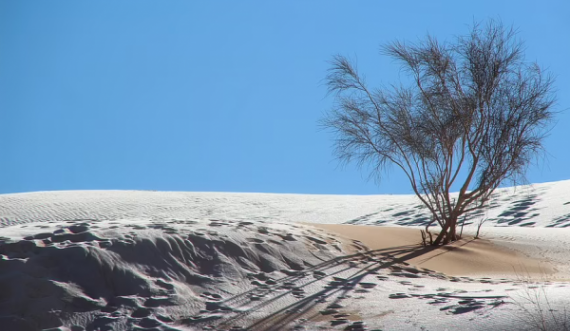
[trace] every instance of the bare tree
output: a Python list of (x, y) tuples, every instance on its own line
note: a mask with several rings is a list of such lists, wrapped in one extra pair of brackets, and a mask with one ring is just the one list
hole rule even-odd
[[(394, 164), (404, 172), (417, 196), (433, 215), (432, 221), (426, 228), (436, 221), (442, 230), (430, 244), (437, 245), (458, 240), (456, 232), (459, 216), (484, 206), (495, 189), (507, 178), (518, 183), (533, 158), (542, 148), (542, 142), (553, 115), (553, 79), (542, 71), (537, 64), (524, 61), (522, 46), (513, 29), (505, 29), (501, 23), (491, 21), (484, 26), (476, 23), (469, 34), (457, 38), (451, 43), (441, 43), (431, 36), (416, 44), (393, 42), (381, 48), (383, 54), (395, 58), (411, 79), (410, 87), (402, 85), (373, 89), (368, 86), (353, 64), (344, 56), (335, 56), (327, 78), (328, 89), (336, 95), (336, 103), (323, 120), (323, 125), (336, 133), (336, 151), (340, 159), (347, 162), (352, 160), (373, 165), (373, 175), (379, 175), (386, 165)], [(458, 193), (452, 195), (452, 187), (458, 189)]]

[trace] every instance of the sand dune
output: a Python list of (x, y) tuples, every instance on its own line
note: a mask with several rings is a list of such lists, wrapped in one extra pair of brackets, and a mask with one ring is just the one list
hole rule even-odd
[(139, 326), (169, 329), (164, 323), (187, 319), (195, 323), (201, 319), (211, 319), (213, 314), (202, 315), (199, 311), (230, 294), (251, 288), (251, 278), (262, 278), (265, 282), (272, 278), (264, 275), (294, 275), (310, 266), (343, 254), (337, 239), (325, 237), (302, 225), (238, 221), (157, 221), (123, 220), (118, 222), (89, 220), (76, 220), (63, 222), (52, 222), (20, 240), (5, 239), (0, 248), (0, 282), (1, 290), (0, 310), (3, 315), (22, 317), (30, 326), (42, 328), (58, 327), (67, 323), (64, 316), (74, 314), (73, 321), (88, 321), (92, 329), (109, 325), (118, 328)]
[[(508, 277), (513, 278), (522, 277), (537, 280), (560, 278), (558, 279), (570, 279), (570, 274), (560, 271), (566, 265), (557, 263), (549, 259), (534, 258), (525, 254), (536, 246), (525, 247), (512, 247), (496, 244), (493, 240), (485, 239), (475, 239), (470, 231), (465, 232), (464, 239), (446, 246), (435, 248), (426, 248), (419, 245), (421, 241), (420, 228), (402, 227), (388, 227), (324, 224), (317, 224), (313, 226), (324, 229), (336, 234), (347, 241), (358, 240), (371, 250), (394, 251), (412, 251), (398, 254), (403, 256), (410, 255), (405, 261), (416, 266), (435, 270), (453, 276), (479, 276)], [(570, 236), (570, 231), (565, 232)]]
[[(447, 247), (434, 249), (418, 246), (420, 226), (426, 223), (426, 216), (413, 196), (323, 196), (256, 194), (115, 191), (47, 192), (0, 195), (0, 330), (381, 330), (533, 330), (525, 316), (535, 305), (524, 297), (532, 295), (562, 312), (570, 291), (570, 227), (569, 181), (501, 190), (494, 196), (489, 210), (468, 216), (463, 240)], [(483, 239), (472, 240), (474, 225), (482, 216), (489, 219), (482, 230)]]

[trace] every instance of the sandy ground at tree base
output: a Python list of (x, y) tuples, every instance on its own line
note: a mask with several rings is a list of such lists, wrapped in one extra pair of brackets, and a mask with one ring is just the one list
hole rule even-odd
[[(358, 225), (328, 224), (311, 224), (315, 227), (323, 229), (335, 234), (349, 242), (355, 240), (359, 241), (371, 250), (376, 250), (395, 253), (406, 262), (416, 266), (444, 273), (453, 276), (480, 276), (518, 278), (537, 280), (554, 279), (570, 279), (570, 275), (564, 270), (568, 263), (557, 263), (549, 259), (537, 257), (531, 257), (536, 249), (537, 244), (517, 245), (503, 241), (499, 244), (498, 239), (492, 240), (484, 238), (475, 239), (469, 231), (462, 239), (454, 243), (441, 247), (425, 247), (420, 245), (421, 241), (420, 228), (400, 227), (385, 227)], [(568, 247), (568, 256), (570, 256), (570, 247)]]

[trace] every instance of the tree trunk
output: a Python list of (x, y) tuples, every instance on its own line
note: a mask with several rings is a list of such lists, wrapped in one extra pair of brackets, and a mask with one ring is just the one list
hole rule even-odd
[(450, 218), (445, 221), (444, 227), (442, 227), (441, 231), (431, 245), (438, 246), (442, 243), (444, 245), (454, 241), (458, 240), (456, 232), (457, 222), (458, 217), (456, 215), (452, 215)]
[(433, 242), (432, 245), (435, 246), (439, 246), (443, 239), (447, 237), (447, 232), (449, 228), (449, 222), (445, 222), (444, 226), (441, 230), (441, 231)]
[(453, 242), (458, 240), (456, 232), (457, 224), (458, 217), (456, 215), (452, 215), (449, 221), (449, 230), (446, 242), (447, 243)]

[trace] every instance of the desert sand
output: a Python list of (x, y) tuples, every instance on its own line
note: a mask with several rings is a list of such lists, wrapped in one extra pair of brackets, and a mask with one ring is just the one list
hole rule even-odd
[(533, 258), (526, 254), (532, 247), (523, 248), (506, 245), (495, 244), (493, 240), (481, 238), (475, 239), (470, 230), (464, 235), (463, 239), (446, 246), (434, 248), (421, 246), (420, 228), (400, 227), (384, 227), (357, 225), (316, 224), (314, 226), (336, 234), (345, 241), (357, 240), (362, 243), (370, 250), (388, 252), (415, 266), (434, 270), (452, 276), (478, 276), (509, 277), (513, 278), (522, 277), (538, 280), (557, 278), (568, 279), (568, 274), (559, 271), (564, 265), (559, 265), (548, 259)]
[[(548, 306), (551, 311), (542, 309), (546, 325), (554, 329), (559, 325), (570, 294), (570, 180), (497, 190), (487, 210), (467, 215), (463, 240), (448, 246), (435, 249), (419, 245), (419, 231), (429, 218), (414, 196), (355, 196), (125, 191), (60, 191), (0, 195), (0, 330), (416, 330), (535, 330), (534, 315), (542, 313), (537, 308)], [(480, 239), (473, 239), (477, 222), (484, 220)]]

